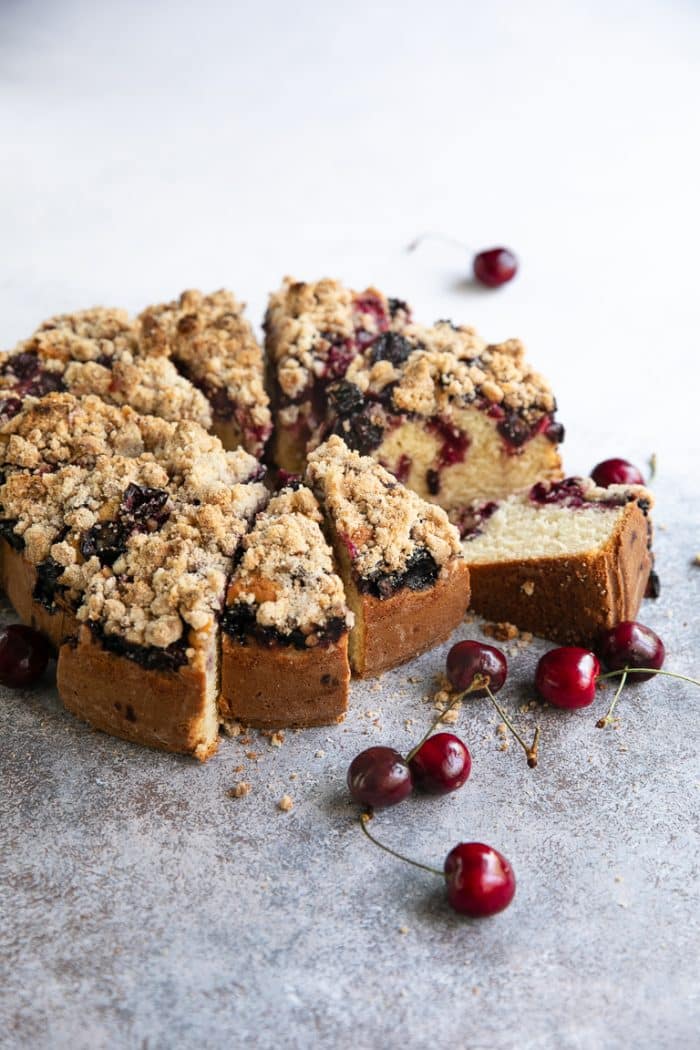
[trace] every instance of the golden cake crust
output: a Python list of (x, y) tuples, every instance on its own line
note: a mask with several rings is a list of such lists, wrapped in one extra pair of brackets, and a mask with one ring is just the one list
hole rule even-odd
[(345, 633), (337, 641), (303, 650), (283, 645), (264, 646), (251, 639), (242, 644), (225, 634), (222, 638), (222, 695), (219, 702), (220, 714), (224, 720), (234, 719), (252, 727), (264, 729), (317, 726), (339, 722), (344, 718), (347, 706), (350, 671), (347, 654), (348, 637)]
[(471, 583), (471, 606), (474, 611), (490, 620), (505, 621), (561, 644), (591, 645), (601, 631), (625, 620), (635, 619), (644, 594), (652, 565), (648, 519), (636, 502), (630, 502), (624, 509), (607, 543), (600, 550), (569, 556), (554, 556), (488, 563), (469, 562), (468, 545), (466, 551)]
[(202, 761), (214, 754), (218, 746), (218, 719), (206, 671), (203, 667), (184, 666), (176, 672), (146, 670), (131, 660), (102, 648), (89, 629), (83, 627), (76, 642), (62, 645), (59, 652), (57, 678), (59, 694), (67, 709), (94, 727), (110, 734), (133, 742), (167, 751), (189, 754)]

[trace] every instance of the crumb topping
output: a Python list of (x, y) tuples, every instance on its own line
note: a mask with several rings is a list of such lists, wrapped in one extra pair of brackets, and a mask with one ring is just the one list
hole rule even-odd
[(399, 353), (389, 348), (390, 359), (378, 357), (383, 352), (379, 343), (351, 363), (346, 374), (347, 380), (356, 384), (363, 393), (379, 395), (391, 384), (391, 403), (396, 411), (427, 417), (449, 414), (450, 407), (477, 400), (502, 407), (504, 411), (519, 413), (531, 423), (544, 414), (553, 412), (556, 406), (550, 387), (544, 378), (530, 368), (525, 358), (525, 348), (519, 340), (512, 339), (500, 344), (487, 345), (473, 328), (442, 321), (431, 327), (410, 323), (402, 332), (404, 342)]
[(307, 472), (311, 486), (320, 496), (336, 532), (346, 547), (356, 573), (361, 577), (369, 577), (378, 571), (394, 573), (404, 570), (417, 549), (427, 550), (439, 568), (460, 555), (459, 535), (442, 508), (424, 501), (413, 492), (407, 489), (373, 459), (349, 450), (340, 437), (333, 436), (310, 455)]
[(343, 585), (333, 570), (333, 557), (320, 528), (321, 512), (312, 494), (306, 487), (286, 489), (272, 499), (264, 512), (258, 516), (253, 530), (243, 541), (244, 555), (228, 589), (227, 601), (229, 605), (244, 604), (251, 608), (260, 627), (273, 629), (283, 636), (300, 630), (308, 647), (319, 643), (318, 628), (322, 628), (331, 620), (342, 620), (348, 629), (352, 625), (352, 615), (346, 607)]
[(79, 620), (99, 626), (106, 635), (118, 635), (133, 645), (164, 648), (183, 639), (189, 642), (189, 631), (206, 632), (212, 628), (223, 604), (227, 576), (233, 556), (254, 515), (266, 498), (264, 486), (255, 483), (232, 487), (226, 500), (222, 492), (217, 502), (202, 505), (186, 504), (175, 508), (161, 529), (152, 533), (134, 533), (129, 539), (126, 550), (113, 564), (91, 578), (83, 603), (77, 614)]
[(286, 277), (280, 290), (270, 296), (265, 325), (267, 337), (266, 346), (269, 356), (276, 364), (276, 375), (282, 394), (289, 399), (297, 399), (306, 392), (316, 378), (324, 376), (330, 366), (337, 376), (342, 375), (347, 364), (362, 347), (383, 331), (401, 328), (406, 322), (409, 310), (404, 304), (390, 299), (373, 287), (361, 292), (355, 292), (343, 286), (339, 281), (327, 278), (316, 282), (302, 282)]
[(257, 441), (263, 445), (271, 430), (271, 419), (268, 400), (263, 381), (264, 367), (262, 353), (249, 323), (243, 315), (244, 308), (229, 291), (221, 290), (206, 296), (194, 289), (182, 293), (179, 299), (168, 303), (148, 307), (139, 318), (142, 345), (146, 352), (171, 356), (178, 365), (206, 394), (211, 401), (215, 418), (228, 418), (233, 412), (248, 439), (256, 437), (249, 432), (258, 430)]

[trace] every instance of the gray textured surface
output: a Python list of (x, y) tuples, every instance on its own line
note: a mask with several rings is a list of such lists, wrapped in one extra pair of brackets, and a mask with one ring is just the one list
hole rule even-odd
[[(517, 870), (518, 890), (513, 907), (493, 920), (470, 924), (448, 911), (437, 879), (394, 861), (364, 840), (343, 786), (346, 767), (358, 749), (383, 741), (407, 750), (427, 724), (433, 708), (423, 700), (446, 647), (383, 679), (380, 688), (354, 685), (351, 713), (343, 727), (288, 735), (281, 750), (258, 737), (247, 748), (230, 739), (207, 766), (137, 748), (92, 732), (63, 711), (53, 691), (2, 695), (2, 953), (6, 971), (0, 990), (0, 1042), (7, 1047), (345, 1047), (594, 1048), (683, 1048), (697, 1045), (698, 902), (697, 897), (697, 692), (682, 683), (660, 680), (628, 691), (620, 708), (621, 728), (603, 733), (593, 727), (602, 705), (578, 713), (543, 711), (541, 766), (531, 773), (517, 748), (501, 753), (490, 708), (476, 701), (461, 714), (458, 730), (473, 751), (473, 776), (462, 791), (444, 800), (417, 799), (379, 816), (373, 827), (388, 842), (438, 866), (455, 841), (480, 838), (502, 849)], [(659, 486), (658, 562), (664, 588), (660, 601), (645, 603), (641, 616), (667, 639), (670, 668), (698, 675), (700, 569), (690, 563), (700, 548), (698, 503), (681, 503), (682, 483)], [(511, 704), (533, 697), (531, 678), (540, 643), (511, 661)], [(243, 777), (254, 787), (248, 798), (230, 799), (226, 790)], [(279, 813), (275, 803), (287, 791), (296, 801), (292, 813)], [(459, 633), (480, 637), (477, 624)], [(379, 727), (366, 712), (381, 712)]]

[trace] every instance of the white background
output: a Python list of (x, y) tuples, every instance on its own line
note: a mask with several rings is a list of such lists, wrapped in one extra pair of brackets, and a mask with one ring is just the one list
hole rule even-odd
[[(333, 274), (359, 287), (371, 282), (413, 303), (419, 320), (445, 317), (476, 324), (491, 341), (518, 334), (555, 388), (567, 429), (568, 470), (585, 472), (596, 460), (615, 453), (641, 462), (656, 450), (662, 469), (690, 485), (697, 472), (698, 435), (700, 6), (692, 0), (551, 2), (324, 2), (265, 0), (257, 3), (52, 0), (0, 0), (0, 345), (8, 347), (53, 312), (101, 303), (137, 308), (190, 287), (231, 287), (260, 322), (267, 293), (286, 272), (307, 280)], [(417, 233), (440, 229), (476, 249), (505, 243), (521, 257), (521, 272), (512, 284), (494, 293), (469, 285), (469, 252), (436, 242), (409, 256), (402, 249)]]

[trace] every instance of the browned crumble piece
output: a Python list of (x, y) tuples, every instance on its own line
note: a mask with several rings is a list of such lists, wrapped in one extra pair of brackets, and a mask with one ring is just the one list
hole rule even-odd
[(292, 810), (294, 805), (293, 799), (288, 794), (284, 794), (277, 804), (280, 811), (284, 812), (288, 812)]
[(513, 624), (505, 622), (499, 623), (487, 623), (482, 626), (482, 632), (485, 636), (490, 637), (503, 642), (517, 638), (519, 635), (519, 629)]
[(282, 731), (278, 731), (271, 734), (270, 738), (270, 742), (271, 746), (276, 747), (281, 747), (284, 742), (285, 738), (285, 733)]
[(252, 787), (250, 783), (246, 781), (239, 781), (228, 793), (229, 797), (240, 798), (248, 796), (252, 792)]

